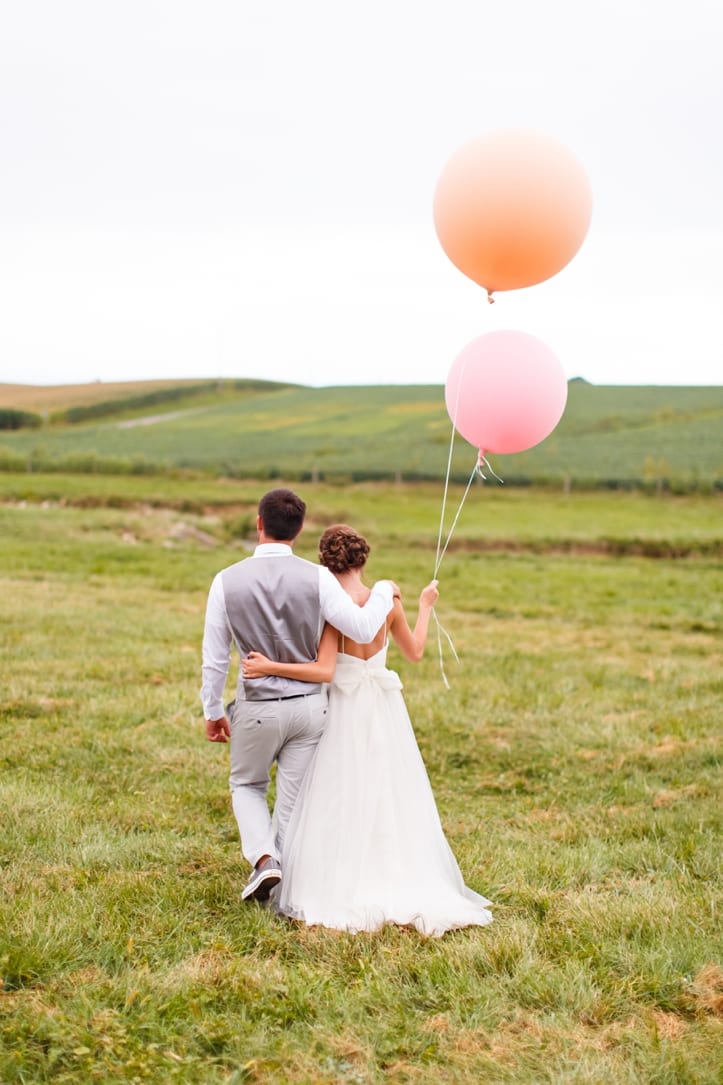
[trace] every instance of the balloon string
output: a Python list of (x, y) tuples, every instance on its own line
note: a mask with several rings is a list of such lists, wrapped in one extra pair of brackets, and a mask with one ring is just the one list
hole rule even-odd
[(443, 652), (441, 637), (441, 626), (437, 617), (435, 609), (433, 607), (432, 612), (436, 625), (437, 643), (440, 671), (445, 688), (449, 691), (451, 687), (446, 675), (444, 667)]
[[(451, 430), (447, 464), (445, 476), (436, 550), (433, 579), (436, 579), (443, 555), (440, 553), (451, 471), (455, 433), (455, 427), (459, 397), (459, 383), (456, 392), (455, 410)], [(441, 636), (442, 627), (433, 607), (432, 612), (435, 621), (437, 633), (437, 645), (441, 676), (446, 689), (450, 690), (450, 686), (444, 669), (443, 652)], [(456, 658), (456, 652), (449, 636), (445, 630), (445, 634), (450, 642), (453, 652)]]
[[(442, 536), (448, 495), (460, 392), (464, 373), (464, 366), (456, 388), (454, 416), (452, 424), (439, 525), (433, 579), (437, 578), (442, 561), (447, 549), (472, 483), (476, 474), (486, 481), (486, 477), (481, 469), (483, 464), (499, 482), (503, 483), (502, 479), (495, 473), (481, 449), (476, 463), (470, 476), (445, 542), (442, 548)], [(432, 611), (437, 631), (437, 642), (441, 674), (445, 687), (449, 690), (450, 686), (444, 668), (442, 638), (442, 633), (446, 638), (455, 659), (459, 663), (458, 656), (451, 637), (441, 624), (433, 607)], [(488, 300), (492, 303), (494, 299), (490, 295)]]
[[(452, 420), (448, 457), (445, 477), (436, 551), (433, 579), (437, 578), (442, 559), (449, 543), (450, 538), (460, 514), (462, 506), (469, 490), (473, 476), (471, 476), (442, 551), (441, 545), (449, 486), (460, 393), (466, 360), (456, 388), (454, 414)], [(449, 634), (441, 624), (433, 607), (432, 613), (435, 621), (437, 632), (437, 643), (441, 676), (447, 691), (450, 687), (444, 668), (442, 640), (442, 632), (446, 638), (456, 661), (458, 661), (456, 650)]]
[(459, 376), (455, 393), (454, 413), (451, 417), (451, 431), (441, 510), (433, 577), (436, 578), (444, 552), (440, 553), (442, 536), (450, 478), (454, 443), (459, 405), (460, 394), (467, 362), (466, 356), (463, 361), (462, 370)]
[[(440, 566), (475, 475), (478, 470), (477, 463), (469, 479), (463, 496), (458, 508), (443, 548), (440, 552), (443, 519), (449, 480), (451, 457), (451, 446), (450, 449), (450, 463), (448, 463), (444, 494), (442, 514), (433, 579), (437, 578)], [(435, 621), (437, 633), (437, 644), (441, 676), (446, 689), (450, 690), (450, 685), (445, 672), (442, 639), (442, 633), (446, 637), (455, 660), (460, 662), (451, 636), (441, 624), (433, 607), (432, 612)], [(452, 444), (454, 439), (454, 425), (452, 431)]]
[(442, 634), (446, 637), (455, 660), (459, 663), (459, 658), (451, 638), (447, 630), (443, 627), (438, 618), (434, 607), (432, 611), (436, 626), (437, 638), (437, 643), (441, 674), (444, 685), (447, 690), (451, 688), (444, 669), (442, 641)]
[(445, 689), (452, 689), (445, 673), (444, 668), (444, 653), (442, 650), (442, 633), (447, 638), (447, 642), (452, 650), (455, 659), (459, 664), (459, 657), (451, 637), (436, 615), (436, 611), (432, 607), (432, 615), (436, 629), (436, 649), (440, 657), (440, 672)]
[[(433, 579), (437, 579), (439, 570), (473, 481), (476, 475), (486, 481), (486, 477), (482, 469), (483, 464), (502, 485), (504, 481), (495, 472), (481, 450), (469, 478), (443, 547), (440, 551), (443, 522), (449, 485), (452, 451), (455, 429), (453, 424), (450, 451), (445, 481), (436, 558)], [(437, 633), (437, 644), (441, 676), (446, 689), (450, 690), (450, 685), (445, 672), (443, 655), (442, 634), (445, 636), (456, 661), (460, 662), (451, 636), (441, 624), (433, 607), (432, 612), (436, 625)]]
[(441, 552), (438, 551), (433, 578), (437, 578), (439, 569), (457, 523), (470, 488), (476, 474), (481, 474), (479, 467), (479, 463), (476, 462), (468, 481), (463, 495)]
[(440, 551), (449, 485), (455, 433), (456, 416), (459, 396), (459, 386), (458, 384), (455, 408), (455, 414), (452, 424), (447, 464), (440, 517), (433, 578), (436, 578), (438, 569), (441, 562)]

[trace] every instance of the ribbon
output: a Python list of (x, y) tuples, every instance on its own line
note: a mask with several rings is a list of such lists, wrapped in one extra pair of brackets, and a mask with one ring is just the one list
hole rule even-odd
[(365, 685), (374, 685), (385, 691), (397, 690), (401, 691), (403, 686), (398, 674), (390, 669), (383, 667), (367, 667), (354, 664), (337, 663), (333, 681), (334, 688), (346, 693), (350, 693)]

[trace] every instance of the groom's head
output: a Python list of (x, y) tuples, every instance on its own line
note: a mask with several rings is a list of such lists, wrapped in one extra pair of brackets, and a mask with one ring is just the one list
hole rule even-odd
[(259, 532), (269, 539), (277, 541), (293, 542), (299, 534), (304, 524), (306, 506), (302, 499), (291, 490), (281, 488), (270, 491), (264, 495), (259, 503), (257, 525)]

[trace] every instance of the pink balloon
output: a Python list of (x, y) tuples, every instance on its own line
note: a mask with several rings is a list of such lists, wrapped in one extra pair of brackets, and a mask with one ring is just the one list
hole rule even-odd
[(567, 397), (567, 382), (559, 361), (545, 344), (529, 334), (506, 330), (486, 334), (471, 341), (454, 360), (447, 380), (445, 397), (448, 413), (457, 431), (470, 443), (483, 453), (510, 454), (523, 451), (541, 442), (552, 432), (563, 414)]

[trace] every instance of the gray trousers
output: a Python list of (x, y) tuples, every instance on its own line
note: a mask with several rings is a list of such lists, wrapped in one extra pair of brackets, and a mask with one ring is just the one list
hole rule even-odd
[[(304, 776), (326, 724), (329, 693), (325, 689), (320, 692), (297, 698), (256, 701), (236, 700), (230, 719), (230, 785), (233, 808), (240, 832), (243, 854), (253, 867), (263, 854), (281, 858), (285, 832)], [(272, 820), (268, 807), (267, 796), (271, 768), (275, 761), (277, 766), (276, 783), (276, 798)]]

